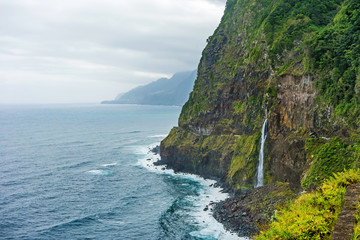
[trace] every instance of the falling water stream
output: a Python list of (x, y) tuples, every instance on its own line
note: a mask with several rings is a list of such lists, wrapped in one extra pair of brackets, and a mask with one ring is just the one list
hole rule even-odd
[(259, 161), (257, 171), (257, 175), (256, 173), (257, 178), (254, 186), (255, 188), (263, 186), (264, 170), (264, 147), (267, 136), (267, 130), (268, 120), (266, 119), (263, 124), (262, 129), (261, 141), (261, 145), (259, 155)]

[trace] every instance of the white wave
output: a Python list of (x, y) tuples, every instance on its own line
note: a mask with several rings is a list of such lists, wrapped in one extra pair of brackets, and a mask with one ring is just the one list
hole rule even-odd
[[(150, 144), (152, 145), (144, 146), (134, 145), (127, 147), (127, 150), (133, 153), (144, 156), (146, 155), (153, 154), (151, 151), (151, 149), (152, 149), (159, 145), (157, 141), (156, 143)], [(139, 165), (139, 162), (136, 164)]]
[(89, 173), (95, 175), (108, 175), (109, 173), (109, 171), (102, 170), (98, 169), (94, 170), (92, 170), (86, 171)]
[[(195, 231), (190, 233), (192, 236), (200, 238), (215, 238), (221, 240), (230, 240), (249, 239), (244, 237), (238, 237), (237, 234), (225, 230), (224, 226), (219, 222), (212, 216), (213, 204), (220, 201), (224, 200), (229, 197), (228, 194), (221, 192), (223, 190), (220, 188), (210, 187), (210, 185), (215, 183), (215, 181), (208, 180), (202, 179), (201, 183), (204, 187), (201, 193), (193, 203), (196, 210), (192, 212), (192, 216), (196, 219), (196, 221), (201, 227), (200, 231)], [(207, 211), (203, 210), (208, 207)]]
[(104, 167), (115, 166), (118, 164), (115, 162), (113, 163), (103, 164), (102, 166)]
[[(191, 200), (194, 204), (195, 210), (190, 213), (195, 220), (200, 229), (199, 231), (194, 231), (190, 233), (192, 236), (202, 238), (215, 238), (221, 240), (247, 240), (250, 238), (244, 237), (238, 237), (236, 234), (226, 230), (223, 225), (214, 218), (212, 214), (212, 208), (213, 204), (219, 202), (228, 198), (230, 196), (226, 193), (222, 192), (223, 189), (219, 187), (214, 187), (216, 182), (216, 181), (203, 178), (197, 175), (185, 173), (176, 173), (171, 169), (166, 169), (166, 165), (160, 166), (155, 166), (154, 163), (160, 160), (160, 156), (149, 151), (158, 145), (157, 144), (147, 147), (142, 147), (138, 149), (137, 153), (147, 156), (139, 160), (137, 164), (153, 172), (160, 174), (165, 174), (184, 177), (200, 182), (203, 187), (199, 196), (191, 196)], [(208, 210), (204, 211), (207, 206)]]
[(150, 138), (164, 138), (168, 135), (166, 134), (157, 134), (159, 135), (154, 135), (147, 137)]

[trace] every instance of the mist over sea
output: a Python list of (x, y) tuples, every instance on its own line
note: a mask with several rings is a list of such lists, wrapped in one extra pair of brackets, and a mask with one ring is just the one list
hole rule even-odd
[(150, 165), (159, 157), (148, 151), (149, 147), (158, 144), (176, 124), (181, 108), (170, 106), (110, 105), (84, 104), (80, 105), (54, 105), (0, 106), (0, 239), (237, 239), (223, 230), (221, 225), (214, 220), (209, 212), (202, 209), (210, 202), (225, 198), (226, 194), (219, 193), (219, 189), (209, 187), (212, 181), (189, 175), (175, 174)]

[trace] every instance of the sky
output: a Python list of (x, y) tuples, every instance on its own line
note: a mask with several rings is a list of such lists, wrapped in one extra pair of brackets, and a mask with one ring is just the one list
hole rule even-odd
[(213, 34), (221, 19), (225, 6), (225, 0), (63, 0), (59, 1), (49, 0), (0, 0), (0, 104), (68, 103), (91, 103), (114, 99), (117, 94), (127, 91), (139, 85), (143, 85), (162, 77), (169, 77), (176, 72), (196, 69), (208, 37)]

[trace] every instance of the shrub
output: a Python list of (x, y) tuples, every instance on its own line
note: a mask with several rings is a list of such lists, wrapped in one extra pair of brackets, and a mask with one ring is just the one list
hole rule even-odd
[(256, 235), (255, 240), (276, 239), (330, 239), (332, 230), (337, 220), (338, 214), (340, 213), (343, 202), (344, 195), (346, 191), (346, 187), (351, 184), (360, 182), (360, 170), (355, 170), (351, 169), (351, 170), (336, 174), (328, 180), (316, 191), (310, 193), (306, 193), (297, 198), (286, 207), (276, 213), (267, 230), (263, 231), (257, 236)]

